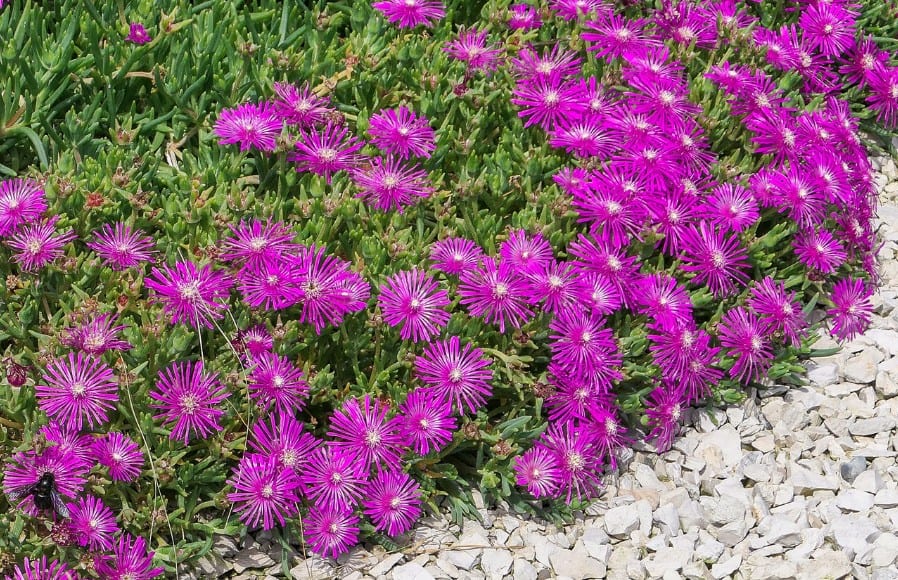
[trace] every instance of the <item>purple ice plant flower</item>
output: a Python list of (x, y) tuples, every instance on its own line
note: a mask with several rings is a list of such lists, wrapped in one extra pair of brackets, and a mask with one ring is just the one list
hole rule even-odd
[(289, 159), (296, 163), (296, 171), (301, 172), (310, 172), (324, 177), (330, 185), (333, 174), (343, 170), (352, 169), (358, 165), (360, 158), (358, 151), (364, 146), (363, 142), (356, 137), (351, 135), (347, 127), (329, 122), (323, 129), (301, 129), (296, 144), (297, 152), (290, 154)]
[(232, 235), (223, 240), (221, 260), (232, 261), (244, 268), (254, 269), (266, 263), (279, 263), (285, 255), (293, 255), (299, 250), (300, 246), (292, 241), (295, 235), (288, 226), (281, 222), (268, 220), (253, 220), (249, 223), (242, 221), (235, 227), (230, 227)]
[(336, 511), (351, 510), (361, 498), (368, 471), (356, 453), (332, 444), (326, 444), (314, 449), (299, 479), (304, 486), (306, 497), (317, 506)]
[(826, 311), (828, 316), (832, 319), (831, 334), (840, 340), (850, 340), (865, 330), (869, 325), (872, 318), (873, 305), (871, 299), (874, 289), (873, 285), (868, 285), (862, 279), (845, 278), (835, 282), (829, 298), (833, 306)]
[(133, 229), (122, 222), (117, 222), (113, 225), (106, 224), (100, 229), (94, 232), (94, 240), (87, 242), (87, 246), (96, 252), (104, 264), (115, 270), (123, 270), (138, 266), (143, 262), (149, 261), (153, 258), (154, 250), (154, 243), (152, 238), (145, 235), (140, 229)]
[(92, 435), (82, 433), (78, 430), (70, 429), (56, 421), (51, 420), (48, 424), (41, 427), (39, 433), (61, 453), (68, 456), (86, 470), (95, 463), (93, 448), (95, 440)]
[(762, 321), (766, 324), (768, 332), (779, 333), (796, 348), (800, 347), (802, 337), (807, 330), (808, 322), (798, 301), (795, 292), (786, 292), (784, 283), (768, 276), (753, 285), (747, 304), (756, 313), (760, 316)]
[(409, 271), (401, 271), (387, 278), (386, 282), (382, 285), (378, 303), (386, 322), (391, 326), (401, 326), (400, 335), (403, 340), (411, 340), (415, 342), (426, 341), (438, 335), (448, 322), (451, 315), (444, 308), (450, 304), (447, 292), (439, 287), (439, 283), (421, 270), (414, 269)]
[(513, 468), (516, 474), (516, 482), (519, 486), (526, 487), (529, 493), (538, 499), (545, 497), (554, 497), (557, 492), (562, 480), (562, 470), (557, 456), (546, 447), (538, 443), (522, 455), (517, 457)]
[(271, 261), (262, 263), (253, 268), (245, 268), (239, 272), (239, 290), (245, 303), (254, 308), (258, 308), (269, 311), (274, 310), (283, 310), (299, 302), (302, 297), (302, 292), (299, 287), (295, 263), (291, 260), (282, 260), (277, 262)]
[(418, 388), (409, 392), (405, 400), (399, 407), (398, 415), (400, 432), (406, 440), (406, 444), (418, 454), (424, 456), (440, 450), (450, 442), (457, 428), (455, 419), (452, 415), (452, 405), (448, 398), (439, 396), (434, 388)]
[(736, 236), (728, 236), (725, 232), (702, 220), (697, 227), (693, 226), (685, 232), (682, 242), (684, 263), (681, 267), (683, 271), (695, 273), (691, 281), (695, 284), (705, 284), (715, 297), (721, 297), (734, 293), (737, 289), (737, 285), (744, 286), (748, 281), (748, 276), (745, 271), (748, 267), (747, 254)]
[(131, 349), (132, 345), (126, 341), (119, 338), (118, 334), (125, 329), (126, 325), (116, 325), (117, 315), (105, 313), (89, 320), (73, 328), (67, 329), (60, 342), (70, 348), (81, 351), (87, 354), (96, 356), (111, 350), (123, 351)]
[(510, 266), (519, 274), (527, 275), (542, 271), (553, 259), (552, 245), (539, 233), (528, 235), (524, 230), (518, 229), (510, 232), (507, 239), (499, 246), (499, 254), (502, 262)]
[(317, 505), (313, 505), (304, 519), (305, 540), (313, 552), (322, 556), (334, 558), (345, 552), (358, 543), (359, 528), (358, 527), (359, 519), (350, 509), (338, 509)]
[(891, 128), (898, 127), (898, 67), (892, 67), (883, 65), (875, 67), (868, 77), (869, 93), (866, 100), (871, 110), (876, 113), (878, 121)]
[(233, 487), (235, 491), (227, 494), (228, 500), (233, 503), (240, 520), (252, 529), (261, 525), (263, 530), (273, 529), (276, 520), (283, 527), (286, 523), (286, 519), (298, 514), (300, 481), (293, 469), (280, 465), (274, 457), (253, 453), (247, 453), (242, 457), (227, 484)]
[(258, 354), (253, 360), (254, 365), (250, 370), (248, 385), (249, 395), (260, 408), (269, 409), (275, 408), (286, 414), (291, 414), (304, 407), (310, 391), (310, 387), (303, 377), (303, 372), (292, 364), (287, 357), (271, 352), (266, 351)]
[(648, 440), (653, 442), (658, 453), (664, 453), (670, 449), (674, 438), (678, 433), (681, 417), (686, 403), (683, 392), (669, 383), (665, 383), (660, 387), (655, 388), (650, 394), (645, 406), (645, 412), (648, 419), (648, 426), (650, 430), (647, 436)]
[(600, 18), (608, 15), (611, 11), (605, 0), (549, 0), (549, 7), (566, 20), (576, 20), (585, 16), (595, 18)]
[(273, 101), (274, 111), (286, 123), (305, 129), (312, 128), (326, 121), (328, 114), (332, 111), (327, 97), (320, 97), (313, 92), (306, 81), (301, 88), (292, 84), (276, 82), (272, 85), (277, 98)]
[(162, 270), (152, 267), (152, 277), (146, 280), (145, 285), (156, 293), (155, 299), (163, 304), (166, 314), (170, 315), (172, 324), (184, 322), (193, 327), (214, 328), (213, 320), (224, 317), (222, 311), (228, 308), (229, 291), (234, 281), (225, 273), (214, 270), (210, 264), (200, 266), (188, 261), (177, 261), (173, 268), (165, 263)]
[(129, 27), (129, 33), (126, 37), (125, 40), (134, 44), (141, 45), (149, 43), (152, 39), (142, 23), (132, 22)]
[(148, 394), (155, 402), (149, 406), (160, 411), (153, 419), (161, 419), (167, 423), (174, 423), (170, 435), (171, 440), (181, 440), (186, 446), (192, 438), (207, 438), (211, 433), (221, 430), (219, 420), (224, 413), (218, 406), (229, 394), (218, 378), (217, 373), (205, 373), (203, 362), (199, 361), (174, 363), (159, 372), (155, 389)]
[(416, 163), (405, 163), (391, 156), (386, 158), (373, 158), (352, 170), (351, 175), (354, 183), (360, 190), (355, 196), (362, 199), (370, 206), (381, 211), (396, 211), (403, 214), (405, 208), (411, 206), (419, 200), (430, 197), (434, 192), (434, 187), (430, 184), (427, 172)]
[(551, 131), (561, 120), (569, 120), (572, 113), (578, 113), (579, 92), (576, 86), (570, 82), (565, 82), (559, 77), (550, 77), (546, 79), (536, 79), (519, 82), (512, 92), (513, 96), (511, 103), (523, 109), (518, 112), (518, 116), (524, 119), (524, 128), (537, 125), (545, 131)]
[(810, 48), (819, 50), (821, 54), (827, 57), (840, 57), (855, 46), (856, 12), (840, 2), (822, 2), (818, 3), (810, 3), (802, 8), (798, 22), (803, 38), (807, 40)]
[(540, 271), (527, 275), (526, 279), (528, 284), (531, 303), (543, 303), (546, 310), (557, 315), (562, 310), (576, 308), (582, 304), (582, 295), (585, 290), (581, 273), (577, 272), (571, 263), (551, 260)]
[(112, 554), (103, 554), (95, 557), (94, 567), (100, 577), (109, 580), (150, 580), (163, 574), (164, 570), (160, 567), (153, 567), (153, 561), (154, 551), (148, 551), (147, 541), (142, 537), (134, 537), (124, 532), (113, 545)]
[(459, 30), (457, 38), (446, 43), (443, 50), (452, 57), (466, 63), (469, 72), (480, 71), (489, 74), (498, 67), (499, 61), (503, 51), (498, 45), (487, 45), (488, 32), (475, 29)]
[(511, 59), (511, 64), (516, 75), (522, 79), (546, 79), (557, 76), (566, 79), (579, 74), (581, 61), (576, 52), (562, 49), (561, 45), (553, 44), (551, 49), (540, 54), (533, 47), (526, 47), (519, 51), (515, 58)]
[(549, 325), (550, 333), (549, 339), (554, 361), (569, 369), (571, 374), (579, 377), (593, 376), (596, 371), (595, 365), (604, 363), (609, 352), (618, 350), (612, 331), (604, 325), (604, 321), (596, 315), (577, 309), (561, 310)]
[(247, 329), (238, 331), (236, 340), (238, 344), (235, 348), (239, 351), (245, 351), (250, 360), (255, 360), (264, 353), (272, 351), (273, 345), (273, 339), (264, 324), (257, 324)]
[(664, 273), (656, 273), (640, 277), (639, 281), (634, 286), (637, 308), (639, 312), (651, 318), (655, 325), (664, 327), (674, 325), (679, 321), (692, 320), (692, 303), (688, 292), (672, 277)]
[(481, 247), (473, 241), (464, 238), (451, 237), (435, 242), (430, 248), (430, 258), (434, 263), (432, 268), (450, 275), (457, 275), (477, 268), (484, 253)]
[(277, 140), (281, 133), (283, 126), (283, 122), (270, 102), (257, 103), (244, 103), (233, 109), (223, 109), (215, 123), (214, 132), (219, 137), (221, 145), (238, 144), (241, 152), (254, 148), (263, 151), (274, 151), (277, 147)]
[(726, 183), (714, 188), (704, 203), (704, 212), (706, 217), (725, 231), (742, 232), (756, 222), (759, 217), (758, 207), (750, 191), (732, 183)]
[(400, 471), (378, 471), (377, 475), (366, 487), (362, 504), (365, 513), (375, 525), (375, 531), (384, 531), (390, 536), (394, 537), (409, 530), (421, 514), (420, 486), (407, 474)]
[(62, 498), (76, 498), (84, 488), (88, 467), (76, 456), (58, 447), (50, 447), (39, 453), (31, 450), (14, 454), (4, 470), (3, 488), (11, 505), (31, 516), (39, 516), (39, 510), (33, 500), (33, 495), (27, 492), (47, 473), (52, 473), (57, 491)]
[(302, 473), (304, 467), (310, 459), (312, 453), (321, 443), (316, 437), (304, 430), (303, 424), (296, 419), (292, 412), (276, 411), (269, 416), (267, 421), (260, 419), (254, 424), (248, 448), (256, 453), (270, 457), (276, 461), (278, 466), (291, 469), (298, 474)]
[[(55, 559), (48, 561), (46, 554), (39, 559), (30, 559), (26, 556), (21, 565), (17, 564), (13, 566), (12, 570), (10, 575), (5, 576), (5, 580), (80, 580), (80, 576), (75, 572), (67, 567), (68, 565)], [(4, 3), (0, 0), (0, 8)]]
[(381, 469), (399, 469), (403, 447), (403, 439), (399, 427), (400, 419), (386, 419), (390, 408), (388, 404), (384, 404), (366, 394), (361, 402), (357, 399), (347, 399), (340, 409), (335, 410), (331, 418), (331, 425), (327, 435), (331, 438), (330, 446), (346, 455), (355, 455), (366, 473), (374, 463)]
[(543, 24), (537, 7), (521, 3), (516, 3), (509, 7), (508, 26), (511, 30), (531, 30), (540, 28)]
[(384, 109), (370, 117), (368, 131), (372, 138), (372, 143), (386, 154), (396, 156), (403, 161), (414, 156), (429, 158), (436, 147), (434, 132), (427, 119), (424, 115), (419, 116), (404, 105), (394, 109)]
[(480, 349), (467, 342), (462, 349), (459, 336), (452, 336), (447, 340), (437, 341), (425, 347), (424, 353), (416, 360), (416, 375), (426, 385), (432, 388), (435, 397), (454, 405), (454, 410), (460, 414), (465, 412), (465, 406), (472, 415), (484, 404), (492, 392), (490, 384), (494, 374), (489, 367), (491, 362)]
[(98, 498), (89, 494), (67, 505), (70, 516), (70, 524), (79, 545), (87, 547), (92, 551), (107, 551), (112, 549), (113, 543), (112, 537), (119, 531), (114, 512)]
[(825, 228), (819, 229), (806, 229), (800, 232), (793, 241), (793, 247), (800, 262), (812, 270), (825, 274), (834, 274), (840, 266), (846, 262), (848, 256), (841, 243)]
[(770, 341), (764, 325), (753, 313), (742, 307), (738, 307), (728, 310), (722, 317), (719, 327), (719, 339), (722, 346), (728, 349), (727, 354), (736, 360), (729, 371), (730, 377), (737, 379), (744, 384), (759, 379), (769, 366), (773, 359), (773, 353)]
[(28, 223), (19, 228), (6, 243), (17, 252), (12, 256), (24, 272), (33, 272), (49, 264), (63, 255), (62, 249), (64, 245), (77, 237), (71, 229), (61, 233), (56, 232), (55, 225), (60, 216), (54, 216), (40, 223)]
[(510, 327), (519, 328), (534, 315), (527, 305), (529, 301), (528, 286), (525, 278), (518, 273), (514, 266), (505, 261), (498, 263), (493, 257), (484, 257), (480, 268), (470, 270), (460, 273), (460, 283), (457, 291), (463, 305), (467, 307), (471, 316), (483, 316), (487, 323), (498, 323), (500, 333), (505, 333), (506, 321)]
[(67, 428), (80, 431), (84, 425), (91, 428), (103, 425), (108, 419), (108, 413), (113, 410), (118, 399), (118, 386), (112, 370), (101, 360), (87, 356), (80, 352), (76, 354), (70, 352), (67, 358), (56, 358), (49, 363), (40, 383), (35, 386), (35, 395), (41, 409), (50, 417), (58, 421)]
[(445, 7), (443, 2), (434, 0), (385, 0), (372, 3), (372, 7), (381, 12), (389, 22), (396, 24), (400, 28), (414, 28), (420, 25), (430, 28), (434, 25), (434, 21), (442, 19), (445, 15)]
[(540, 436), (539, 441), (550, 453), (560, 472), (558, 494), (564, 493), (565, 501), (569, 504), (574, 494), (580, 499), (596, 496), (600, 485), (600, 472), (598, 468), (601, 464), (601, 453), (597, 447), (592, 431), (584, 426), (580, 426), (574, 421), (559, 423), (550, 423), (548, 429)]
[(139, 476), (144, 463), (144, 457), (138, 445), (130, 438), (119, 432), (110, 432), (102, 435), (94, 441), (92, 453), (97, 462), (107, 468), (112, 481), (130, 482), (136, 480)]
[(0, 181), (0, 237), (6, 237), (12, 235), (23, 225), (36, 222), (47, 208), (44, 189), (31, 179), (14, 178)]
[(299, 323), (311, 323), (318, 335), (327, 324), (339, 325), (346, 313), (364, 309), (370, 288), (367, 282), (356, 273), (349, 271), (349, 263), (325, 253), (325, 248), (313, 246), (302, 247), (294, 259), (296, 268), (297, 283), (302, 293)]

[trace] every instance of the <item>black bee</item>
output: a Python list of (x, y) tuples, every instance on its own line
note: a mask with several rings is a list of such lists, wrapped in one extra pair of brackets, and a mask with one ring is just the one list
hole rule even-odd
[(11, 490), (8, 494), (11, 503), (18, 503), (30, 495), (34, 503), (37, 508), (42, 511), (50, 511), (64, 518), (69, 518), (69, 512), (62, 498), (59, 494), (56, 487), (54, 474), (48, 471), (42, 474), (40, 478), (36, 483), (23, 486)]

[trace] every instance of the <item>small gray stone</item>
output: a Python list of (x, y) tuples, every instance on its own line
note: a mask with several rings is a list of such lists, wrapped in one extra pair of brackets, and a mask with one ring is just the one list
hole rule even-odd
[(816, 580), (826, 578), (842, 578), (849, 577), (852, 573), (851, 561), (847, 554), (841, 551), (836, 551), (826, 548), (820, 548), (813, 554), (811, 559), (799, 563), (799, 579)]
[(790, 480), (793, 487), (797, 490), (805, 489), (810, 490), (839, 490), (839, 484), (837, 480), (833, 477), (826, 476), (815, 473), (795, 463), (790, 464)]
[(719, 580), (728, 577), (736, 571), (740, 566), (742, 562), (742, 558), (741, 554), (737, 554), (724, 561), (714, 564), (711, 569), (711, 574), (715, 580)]
[(871, 538), (879, 533), (877, 526), (867, 518), (852, 514), (837, 517), (830, 524), (830, 531), (836, 544), (845, 550), (850, 550), (853, 555), (864, 553), (875, 538)]
[(885, 399), (888, 399), (898, 395), (898, 385), (889, 372), (880, 370), (877, 375), (875, 386), (875, 392)]
[(857, 436), (869, 436), (890, 431), (896, 427), (896, 418), (889, 416), (878, 416), (865, 419), (859, 419), (850, 424), (848, 428), (851, 434)]
[(608, 534), (612, 536), (626, 536), (639, 527), (640, 523), (640, 519), (638, 511), (632, 506), (621, 506), (611, 509), (606, 512), (604, 519), (605, 528)]
[(807, 371), (807, 377), (810, 382), (821, 387), (825, 387), (837, 383), (839, 379), (838, 370), (838, 366), (834, 363), (826, 363), (815, 366)]
[(705, 516), (712, 524), (723, 525), (736, 521), (742, 520), (745, 517), (746, 507), (743, 502), (738, 499), (728, 496), (722, 496), (718, 498), (703, 497), (699, 499), (704, 510)]
[(392, 572), (392, 576), (393, 580), (435, 580), (434, 576), (427, 571), (424, 567), (419, 564), (414, 562), (412, 562), (396, 567)]
[(849, 489), (840, 493), (836, 499), (836, 505), (843, 510), (855, 512), (863, 512), (868, 510), (874, 505), (874, 497), (872, 494), (854, 489)]
[(743, 541), (748, 533), (749, 528), (744, 520), (729, 523), (719, 528), (709, 528), (709, 532), (720, 542), (728, 547), (732, 547)]
[(593, 579), (604, 578), (606, 574), (606, 565), (590, 557), (586, 551), (577, 549), (572, 550), (558, 549), (550, 555), (550, 560), (552, 568), (558, 576), (569, 576), (573, 578), (584, 579)]
[(375, 577), (384, 575), (388, 572), (405, 557), (403, 553), (394, 553), (386, 556), (369, 570), (368, 574)]
[(701, 439), (696, 449), (696, 456), (703, 458), (707, 462), (709, 462), (708, 452), (713, 448), (717, 448), (721, 454), (724, 467), (732, 467), (738, 464), (742, 457), (741, 437), (736, 429), (729, 425), (725, 425), (715, 431), (705, 434)]
[(666, 572), (680, 570), (688, 563), (691, 555), (689, 551), (681, 550), (674, 548), (662, 548), (656, 552), (653, 558), (644, 560), (643, 562), (649, 575), (655, 577), (663, 576)]
[(870, 350), (864, 350), (859, 354), (848, 359), (845, 364), (843, 370), (846, 381), (858, 384), (866, 384), (875, 382), (878, 371), (878, 361), (874, 353)]
[(517, 580), (537, 580), (538, 576), (537, 570), (531, 563), (524, 559), (520, 558), (516, 558), (513, 563), (512, 575)]
[(462, 570), (471, 570), (476, 563), (482, 551), (482, 549), (452, 550), (447, 550), (442, 553), (440, 557), (455, 567)]
[(898, 507), (898, 490), (891, 488), (887, 488), (885, 489), (881, 489), (874, 497), (874, 504), (883, 508), (891, 508)]
[(680, 532), (680, 522), (678, 512), (676, 506), (669, 504), (663, 504), (653, 514), (653, 521), (654, 521), (666, 527), (667, 533), (672, 536), (677, 536)]
[(852, 483), (855, 479), (857, 477), (867, 469), (867, 460), (863, 457), (853, 457), (852, 459), (841, 464), (840, 469), (840, 473), (843, 479), (849, 483)]
[(488, 548), (483, 550), (481, 557), (480, 566), (483, 571), (489, 575), (501, 577), (507, 574), (511, 568), (513, 561), (513, 557), (510, 551), (500, 549)]
[(232, 562), (235, 572), (239, 574), (248, 569), (263, 569), (277, 564), (267, 553), (261, 551), (259, 544), (255, 544), (254, 546), (244, 549), (233, 557)]
[(884, 481), (878, 469), (867, 469), (857, 477), (852, 484), (854, 489), (867, 492), (868, 493), (875, 494), (879, 491), (884, 488)]
[(892, 565), (898, 557), (898, 536), (890, 533), (884, 533), (879, 536), (873, 544), (872, 549), (872, 559), (871, 564), (878, 569)]

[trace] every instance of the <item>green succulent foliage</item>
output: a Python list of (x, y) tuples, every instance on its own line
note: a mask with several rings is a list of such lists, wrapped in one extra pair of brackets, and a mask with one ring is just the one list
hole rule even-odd
[[(91, 474), (87, 488), (117, 512), (123, 529), (145, 536), (168, 572), (210, 551), (213, 534), (241, 534), (243, 529), (227, 503), (225, 480), (246, 448), (249, 427), (260, 412), (248, 401), (245, 374), (230, 344), (237, 330), (264, 319), (275, 334), (277, 349), (304, 369), (313, 392), (302, 417), (311, 431), (323, 436), (330, 412), (348, 398), (369, 394), (397, 404), (416, 383), (411, 369), (422, 346), (406, 343), (380, 320), (372, 297), (368, 309), (317, 335), (290, 310), (272, 318), (233, 300), (232, 314), (213, 332), (168, 324), (160, 305), (147, 302), (143, 271), (116, 272), (104, 266), (84, 244), (101, 225), (120, 220), (155, 237), (160, 262), (214, 260), (229, 226), (257, 216), (293, 223), (299, 242), (318, 245), (350, 262), (376, 288), (394, 271), (427, 266), (428, 247), (449, 234), (469, 237), (494, 254), (511, 227), (542, 233), (558, 252), (584, 230), (551, 177), (568, 161), (536, 130), (525, 130), (509, 100), (513, 78), (507, 70), (471, 77), (441, 49), (461, 25), (490, 30), (498, 42), (509, 1), (449, 2), (446, 23), (429, 30), (400, 31), (374, 12), (366, 2), (143, 0), (139, 2), (75, 0), (23, 1), (0, 9), (0, 175), (33, 177), (44, 183), (52, 213), (61, 215), (58, 228), (72, 228), (79, 236), (59, 263), (36, 274), (20, 273), (7, 246), (0, 246), (0, 357), (30, 367), (29, 381), (22, 389), (0, 383), (0, 458), (43, 445), (36, 433), (46, 419), (37, 409), (33, 387), (50, 358), (67, 352), (60, 340), (65, 328), (93, 312), (117, 312), (132, 350), (104, 356), (118, 373), (122, 396), (108, 430), (121, 430), (139, 442), (148, 460), (142, 477), (133, 484), (112, 483), (99, 469)], [(436, 194), (401, 213), (372, 212), (357, 198), (347, 177), (336, 175), (331, 183), (293, 170), (285, 147), (269, 156), (219, 146), (211, 128), (221, 109), (269, 98), (275, 81), (308, 82), (329, 99), (361, 136), (378, 110), (405, 104), (431, 120), (439, 140), (428, 166)], [(487, 501), (505, 500), (516, 509), (564, 519), (582, 506), (534, 501), (515, 487), (512, 462), (547, 426), (538, 392), (549, 358), (545, 315), (508, 335), (464, 314), (455, 302), (447, 333), (478, 344), (494, 361), (494, 398), (477, 415), (464, 419), (447, 450), (409, 463), (431, 509), (447, 508), (454, 518), (478, 517), (471, 492), (479, 490)], [(161, 369), (175, 361), (203, 358), (231, 390), (222, 431), (184, 447), (154, 420), (147, 395)], [(690, 78), (691, 100), (704, 106), (701, 121), (719, 158), (719, 178), (751, 173), (767, 160), (753, 154), (748, 134), (730, 115), (722, 94), (701, 75), (727, 59), (763, 68), (763, 57), (746, 36), (717, 52), (674, 47)], [(821, 283), (808, 279), (791, 252), (792, 227), (771, 210), (741, 237), (757, 276), (775, 275), (810, 302), (823, 292)], [(624, 353), (625, 378), (618, 387), (618, 403), (631, 426), (640, 429), (645, 399), (658, 372), (648, 352), (644, 318), (622, 312), (609, 320)], [(0, 552), (12, 556), (51, 554), (76, 562), (82, 552), (48, 543), (48, 525), (6, 507), (0, 515)], [(569, 37), (570, 48), (583, 50), (576, 23), (548, 21), (540, 30), (512, 34), (506, 45), (510, 57), (529, 42), (540, 46)], [(896, 49), (898, 32), (893, 5), (865, 1), (861, 21), (886, 49)], [(770, 375), (781, 382), (800, 383), (800, 359), (813, 354), (811, 344), (780, 349)], [(712, 330), (725, 308), (745, 300), (745, 295), (724, 303), (696, 287), (691, 294), (697, 319)], [(656, 255), (647, 239), (642, 251), (642, 271), (663, 271), (688, 283), (677, 262)], [(142, 18), (153, 40), (142, 47), (124, 42), (130, 21)], [(795, 18), (779, 2), (755, 10), (766, 26)], [(619, 69), (588, 59), (583, 67), (609, 85), (620, 84)], [(725, 381), (713, 394), (711, 404), (733, 403), (743, 396), (737, 384)], [(871, 132), (878, 133), (860, 93), (847, 91), (853, 107)], [(295, 542), (300, 529), (292, 523), (281, 539)], [(651, 3), (634, 3), (626, 9), (636, 17)], [(391, 545), (368, 526), (369, 539)]]

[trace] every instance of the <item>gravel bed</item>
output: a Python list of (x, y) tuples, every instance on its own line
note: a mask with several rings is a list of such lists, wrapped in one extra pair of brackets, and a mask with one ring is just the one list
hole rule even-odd
[[(461, 528), (442, 519), (426, 518), (399, 543), (403, 550), (390, 554), (378, 546), (360, 546), (335, 561), (313, 557), (303, 560), (296, 552), (271, 545), (271, 535), (260, 533), (238, 545), (233, 539), (219, 538), (198, 572), (182, 574), (182, 578), (283, 579), (280, 560), (289, 558), (293, 580), (413, 580), (458, 579), (521, 580), (606, 578), (616, 580), (665, 579), (804, 579), (845, 578), (898, 580), (898, 462), (898, 174), (893, 159), (875, 159), (880, 199), (882, 288), (874, 298), (876, 316), (870, 329), (833, 356), (815, 359), (808, 364), (810, 384), (803, 388), (776, 386), (751, 392), (743, 404), (715, 411), (693, 410), (672, 450), (662, 455), (638, 449), (582, 517), (564, 528), (479, 504), (483, 522), (469, 521)], [(816, 348), (838, 346), (831, 338), (822, 337)]]

